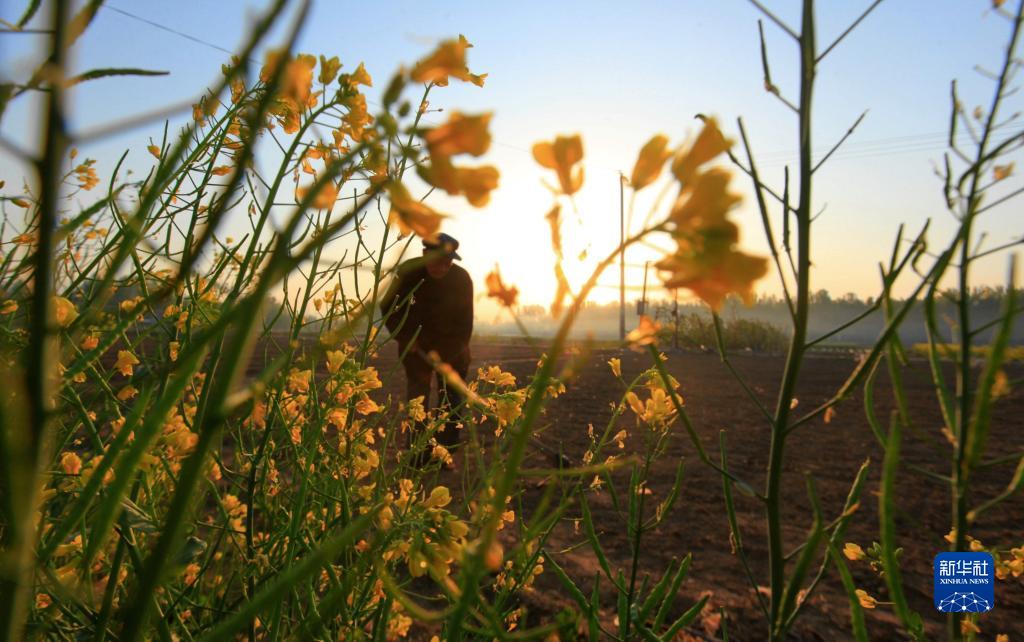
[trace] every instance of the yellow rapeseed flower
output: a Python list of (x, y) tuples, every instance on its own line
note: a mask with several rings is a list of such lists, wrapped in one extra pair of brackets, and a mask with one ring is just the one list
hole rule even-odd
[(337, 75), (342, 65), (337, 55), (329, 59), (320, 54), (320, 70), (318, 80), (320, 83), (326, 85), (331, 83)]
[(365, 68), (364, 63), (360, 62), (355, 71), (348, 75), (347, 80), (350, 87), (354, 88), (358, 85), (363, 85), (369, 87), (373, 87), (372, 78)]
[(458, 40), (447, 40), (441, 43), (436, 50), (415, 64), (410, 74), (410, 78), (415, 82), (430, 83), (440, 86), (447, 86), (450, 77), (482, 86), (484, 77), (474, 75), (469, 72), (466, 61), (466, 51), (472, 46), (464, 36), (460, 34)]
[(82, 467), (82, 462), (79, 456), (73, 452), (64, 452), (61, 457), (60, 464), (65, 473), (71, 475), (76, 475), (80, 474)]
[(500, 569), (504, 558), (504, 550), (501, 544), (495, 538), (492, 542), (484, 557), (484, 563), (488, 570), (495, 572)]
[(1009, 177), (1013, 172), (1015, 163), (1011, 162), (1004, 165), (996, 165), (993, 169), (993, 177), (994, 181), (1000, 181)]
[(489, 201), (490, 195), (493, 190), (497, 189), (500, 175), (497, 169), (490, 165), (478, 167), (456, 167), (454, 174), (454, 183), (457, 187), (456, 193), (462, 193), (473, 207), (484, 207)]
[(424, 239), (431, 240), (435, 238), (440, 229), (441, 221), (445, 217), (422, 202), (412, 197), (404, 186), (398, 183), (391, 183), (388, 189), (391, 205), (390, 220), (398, 225), (399, 229), (402, 234), (414, 233)]
[(455, 110), (450, 116), (446, 123), (438, 127), (426, 130), (423, 137), (431, 157), (443, 156), (448, 157), (464, 153), (476, 156), (486, 153), (491, 143), (491, 138), (488, 128), (493, 113), (485, 113), (478, 115), (466, 115)]
[(699, 167), (713, 159), (731, 147), (732, 141), (726, 138), (719, 129), (715, 118), (710, 117), (705, 119), (702, 129), (693, 145), (688, 149), (679, 151), (672, 165), (672, 172), (680, 183), (687, 184), (692, 179)]
[(649, 140), (640, 151), (631, 176), (630, 183), (634, 190), (640, 190), (656, 180), (660, 174), (665, 162), (672, 154), (671, 150), (667, 149), (668, 139), (665, 135), (656, 135)]
[(664, 258), (656, 264), (657, 269), (670, 273), (663, 280), (667, 288), (685, 287), (691, 290), (715, 311), (719, 311), (727, 295), (735, 292), (749, 305), (754, 299), (753, 283), (767, 272), (767, 262), (763, 258), (751, 256), (740, 251), (730, 249), (721, 253), (714, 262), (679, 254)]
[(543, 141), (535, 144), (532, 149), (533, 156), (541, 166), (555, 170), (558, 176), (561, 192), (567, 195), (572, 195), (582, 187), (584, 174), (582, 166), (576, 166), (583, 158), (583, 148), (580, 136), (559, 136), (552, 142)]
[(426, 417), (426, 412), (424, 406), (424, 397), (421, 395), (409, 401), (407, 406), (407, 410), (409, 418), (414, 421), (423, 421)]
[(55, 319), (58, 325), (62, 327), (67, 327), (77, 318), (78, 314), (77, 310), (72, 302), (66, 298), (58, 296), (53, 298), (53, 303)]
[[(337, 200), (338, 188), (333, 182), (329, 181), (322, 185), (320, 189), (314, 197), (311, 204), (314, 209), (331, 209)], [(296, 186), (296, 197), (298, 201), (304, 200), (313, 186), (305, 187)]]
[(139, 364), (140, 362), (131, 351), (124, 350), (119, 350), (117, 359), (113, 367), (120, 372), (124, 376), (131, 376), (133, 373), (133, 366)]
[[(316, 58), (308, 54), (299, 54), (292, 58), (288, 58), (285, 63), (285, 68), (280, 81), (280, 94), (283, 99), (291, 101), (299, 109), (306, 105), (311, 95), (313, 76), (313, 70), (316, 64)], [(269, 70), (271, 74), (276, 72), (276, 65), (280, 63), (282, 57), (279, 52), (271, 52), (268, 56), (268, 64), (274, 64), (273, 68)], [(273, 55), (273, 63), (269, 62)]]
[[(730, 242), (738, 241), (738, 228), (726, 219), (727, 214), (741, 199), (739, 195), (728, 191), (731, 176), (727, 171), (720, 169), (712, 169), (692, 179), (690, 187), (683, 191), (673, 208), (670, 215), (676, 226), (677, 238), (681, 233), (692, 234), (714, 230), (714, 242), (720, 242), (723, 237)], [(688, 238), (692, 245), (696, 239)], [(710, 249), (702, 246), (696, 249)]]
[(99, 183), (99, 179), (94, 168), (95, 160), (89, 159), (74, 168), (80, 187), (85, 190), (90, 190)]
[(621, 360), (618, 358), (610, 358), (608, 363), (614, 376), (618, 378), (622, 377), (621, 368)]
[(522, 399), (517, 396), (504, 396), (494, 401), (494, 411), (498, 420), (499, 426), (506, 426), (510, 424), (520, 417), (522, 412)]
[(381, 410), (380, 406), (368, 397), (364, 397), (356, 403), (355, 408), (357, 412), (363, 415), (368, 415), (377, 412)]
[(513, 286), (508, 286), (503, 283), (498, 267), (495, 265), (495, 269), (486, 276), (485, 281), (487, 289), (487, 296), (496, 299), (505, 307), (514, 307), (519, 293), (517, 288)]
[(858, 561), (864, 559), (866, 555), (862, 548), (858, 544), (850, 542), (846, 542), (843, 551), (844, 556), (853, 561)]
[(450, 453), (446, 447), (440, 444), (435, 444), (431, 453), (431, 458), (437, 460), (447, 465), (451, 463), (453, 459)]
[(451, 500), (450, 492), (448, 488), (444, 486), (438, 486), (432, 489), (428, 497), (424, 499), (423, 504), (424, 508), (441, 508), (448, 505)]
[(348, 410), (344, 408), (332, 408), (327, 412), (326, 417), (327, 421), (337, 429), (343, 429), (347, 423), (348, 415)]
[(326, 364), (329, 373), (336, 374), (344, 363), (347, 357), (346, 353), (341, 350), (336, 350), (332, 351), (327, 351), (326, 356)]
[(624, 449), (625, 445), (625, 440), (627, 437), (627, 433), (625, 430), (621, 430), (612, 437), (612, 441), (616, 443), (619, 449)]
[(377, 368), (370, 366), (361, 370), (357, 374), (358, 384), (355, 389), (358, 391), (366, 391), (381, 388), (383, 384), (380, 380)]
[(874, 609), (877, 604), (877, 600), (862, 589), (856, 589), (855, 593), (861, 606), (867, 609)]
[(515, 386), (516, 382), (515, 376), (509, 372), (502, 371), (500, 367), (496, 365), (491, 365), (486, 370), (482, 368), (478, 368), (477, 376), (477, 380), (491, 383), (498, 387), (506, 387)]
[(660, 325), (647, 315), (641, 315), (639, 321), (638, 327), (627, 334), (626, 340), (632, 350), (640, 351), (646, 346), (656, 344), (657, 333), (660, 329)]
[(643, 415), (645, 411), (644, 405), (639, 398), (634, 392), (630, 391), (625, 396), (625, 401), (637, 416), (639, 417)]

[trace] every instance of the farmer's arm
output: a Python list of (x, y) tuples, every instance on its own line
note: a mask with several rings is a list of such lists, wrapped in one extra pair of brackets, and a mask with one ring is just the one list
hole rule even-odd
[(461, 345), (468, 345), (472, 336), (473, 328), (474, 307), (473, 302), (473, 285), (472, 280), (467, 273), (464, 280), (459, 285), (455, 298), (456, 313), (455, 318), (455, 333), (454, 333)]
[(401, 344), (405, 344), (414, 334), (416, 325), (409, 316), (411, 311), (410, 300), (415, 284), (409, 271), (400, 267), (381, 301), (381, 311), (385, 318), (385, 325), (391, 333)]

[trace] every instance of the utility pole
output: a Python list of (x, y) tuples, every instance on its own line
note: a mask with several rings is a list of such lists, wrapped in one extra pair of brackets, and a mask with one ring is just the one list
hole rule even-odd
[(620, 329), (620, 341), (624, 341), (626, 336), (625, 323), (625, 263), (624, 258), (625, 226), (624, 203), (624, 187), (626, 179), (620, 170), (619, 174), (620, 178)]
[(673, 338), (674, 336), (673, 345), (674, 349), (679, 350), (679, 319), (678, 296), (678, 289), (673, 289), (673, 307), (674, 329)]
[(647, 315), (647, 298), (646, 300), (647, 282), (648, 270), (650, 261), (645, 261), (644, 268), (644, 273), (642, 291), (641, 303), (638, 310), (638, 314)]

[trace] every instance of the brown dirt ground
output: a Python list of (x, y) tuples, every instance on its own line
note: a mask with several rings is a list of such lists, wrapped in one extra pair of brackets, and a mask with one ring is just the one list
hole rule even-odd
[[(641, 572), (656, 581), (670, 560), (693, 553), (693, 564), (670, 617), (675, 617), (707, 591), (712, 591), (711, 605), (724, 608), (731, 640), (763, 640), (765, 624), (738, 557), (731, 552), (720, 475), (700, 462), (682, 427), (677, 425), (666, 455), (655, 464), (650, 487), (657, 502), (670, 490), (679, 458), (685, 459), (685, 479), (681, 495), (670, 517), (655, 532), (649, 533), (642, 551)], [(791, 547), (800, 543), (811, 525), (811, 512), (805, 489), (805, 474), (813, 476), (827, 522), (839, 514), (859, 466), (868, 458), (872, 462), (860, 506), (844, 539), (867, 547), (878, 538), (878, 492), (883, 454), (865, 419), (860, 388), (838, 408), (837, 416), (827, 425), (819, 419), (800, 428), (788, 441), (785, 455), (784, 532)], [(669, 353), (669, 371), (679, 380), (688, 411), (707, 451), (717, 457), (719, 430), (727, 431), (730, 469), (759, 489), (763, 487), (770, 435), (768, 425), (715, 354)], [(907, 598), (924, 619), (930, 637), (942, 637), (944, 621), (932, 606), (932, 558), (948, 546), (942, 537), (950, 530), (949, 487), (902, 467), (897, 481), (900, 491), (897, 526)], [(648, 355), (604, 349), (591, 352), (589, 364), (549, 408), (543, 422), (548, 428), (537, 438), (547, 447), (564, 451), (575, 464), (588, 446), (587, 424), (600, 431), (611, 418), (611, 405), (623, 391), (605, 363), (611, 356), (620, 356), (626, 381), (651, 365)], [(903, 462), (947, 474), (949, 448), (938, 432), (941, 424), (926, 362), (913, 360), (904, 378), (915, 429), (904, 436)], [(835, 571), (831, 567), (792, 629), (793, 640), (851, 640), (848, 601)], [(811, 356), (806, 362), (798, 385), (799, 410), (811, 409), (831, 396), (857, 363), (853, 354)], [(556, 527), (547, 549), (588, 596), (599, 568), (594, 554), (568, 520)], [(1003, 549), (1024, 544), (1024, 494), (1019, 494), (983, 517), (970, 535)], [(1021, 415), (1024, 410), (1024, 395), (1019, 386), (996, 404), (989, 446), (993, 456), (1024, 452)], [(995, 609), (978, 620), (985, 640), (1003, 631), (1015, 640), (1024, 630), (1019, 617), (1024, 610), (1024, 580), (998, 582)], [(767, 585), (766, 525), (760, 501), (734, 492), (739, 522), (754, 574), (760, 584)], [(630, 549), (623, 520), (604, 492), (593, 495), (592, 508), (612, 568), (628, 569)], [(475, 344), (471, 374), (483, 364), (500, 364), (524, 385), (535, 368), (538, 352), (527, 345)], [(732, 363), (767, 406), (771, 406), (784, 364), (783, 356), (735, 355)], [(526, 596), (529, 624), (542, 621), (573, 603), (552, 573), (546, 572)], [(980, 471), (973, 486), (976, 498), (988, 498), (1002, 490), (1012, 476), (1014, 463)], [(897, 618), (883, 605), (866, 612), (869, 632), (874, 640), (900, 639)], [(888, 598), (885, 584), (864, 562), (850, 564), (857, 585), (882, 601)], [(378, 359), (387, 394), (401, 395), (405, 381), (400, 369), (388, 375), (396, 360), (391, 346)], [(876, 413), (885, 422), (894, 403), (884, 372), (876, 383)], [(613, 620), (615, 599), (608, 582), (602, 582), (603, 620)], [(550, 467), (547, 455), (533, 448), (526, 466)], [(543, 491), (527, 486), (524, 492), (525, 506), (535, 504)], [(1024, 368), (1015, 365), (1009, 373), (1011, 381), (1024, 376)], [(698, 624), (691, 634), (721, 636), (721, 629), (704, 632)], [(624, 455), (638, 445), (628, 440)]]

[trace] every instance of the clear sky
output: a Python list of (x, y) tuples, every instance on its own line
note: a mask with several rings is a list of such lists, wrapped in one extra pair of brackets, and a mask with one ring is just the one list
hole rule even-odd
[[(586, 184), (578, 198), (579, 218), (565, 217), (570, 277), (579, 280), (595, 258), (610, 251), (618, 239), (619, 169), (629, 174), (639, 148), (655, 133), (665, 133), (676, 144), (697, 131), (696, 113), (716, 114), (727, 134), (737, 138), (736, 117), (742, 117), (766, 180), (780, 186), (784, 164), (795, 164), (796, 116), (763, 89), (755, 7), (743, 0), (682, 0), (671, 2), (340, 2), (317, 0), (299, 41), (298, 51), (339, 56), (349, 72), (363, 60), (376, 81), (371, 100), (396, 68), (422, 57), (442, 39), (464, 34), (475, 46), (468, 54), (472, 71), (489, 74), (484, 88), (454, 84), (433, 94), (430, 107), (494, 112), (492, 149), (483, 160), (499, 167), (503, 178), (488, 207), (478, 211), (457, 200), (433, 199), (434, 206), (453, 215), (443, 229), (461, 240), (464, 263), (480, 287), (484, 275), (498, 262), (507, 281), (519, 286), (526, 302), (548, 303), (555, 287), (546, 221), (552, 197), (539, 181), (547, 172), (535, 164), (529, 151), (534, 142), (576, 132), (584, 139)], [(941, 159), (948, 120), (950, 79), (957, 78), (967, 107), (989, 102), (993, 86), (974, 67), (995, 68), (1008, 34), (1008, 22), (990, 11), (990, 0), (885, 0), (822, 64), (817, 83), (814, 147), (821, 156), (865, 109), (869, 113), (850, 140), (817, 175), (815, 238), (816, 260), (812, 288), (868, 296), (878, 292), (877, 262), (888, 255), (900, 221), (917, 230), (931, 216), (933, 244), (945, 243), (953, 228), (932, 163)], [(229, 50), (237, 47), (263, 2), (113, 0), (100, 13), (75, 52), (77, 69), (128, 65), (170, 71), (169, 77), (103, 80), (74, 89), (75, 128), (81, 129), (195, 97), (217, 78), (228, 54), (139, 20), (144, 19)], [(150, 163), (144, 147), (162, 133), (162, 125), (133, 130), (81, 151), (97, 159), (101, 177), (125, 148), (133, 149), (128, 162), (141, 169)], [(774, 83), (795, 100), (797, 46), (782, 30), (764, 22)], [(869, 0), (825, 0), (818, 3), (819, 49), (827, 45), (868, 6)], [(736, 215), (747, 251), (766, 255), (759, 215), (747, 181), (738, 173), (733, 182), (747, 196)], [(0, 36), (0, 75), (24, 78), (35, 36)], [(1022, 236), (1019, 205), (994, 210), (982, 225), (992, 243)], [(3, 136), (30, 146), (36, 107), (26, 100), (4, 119)], [(1007, 264), (1004, 257), (979, 264), (978, 283), (1003, 283)], [(765, 4), (784, 20), (798, 27), (800, 1), (766, 0)], [(617, 300), (617, 269), (603, 276), (596, 301)], [(0, 19), (17, 21), (23, 3), (0, 1)], [(627, 255), (630, 265), (657, 258), (655, 251), (641, 248)], [(0, 158), (0, 176), (17, 185), (17, 166)], [(777, 294), (778, 285), (767, 276), (757, 290)], [(630, 267), (627, 281), (639, 286), (643, 270)], [(578, 263), (574, 255), (585, 248), (590, 259)], [(636, 219), (643, 219), (645, 200), (639, 199)], [(172, 127), (189, 115), (172, 117)]]

